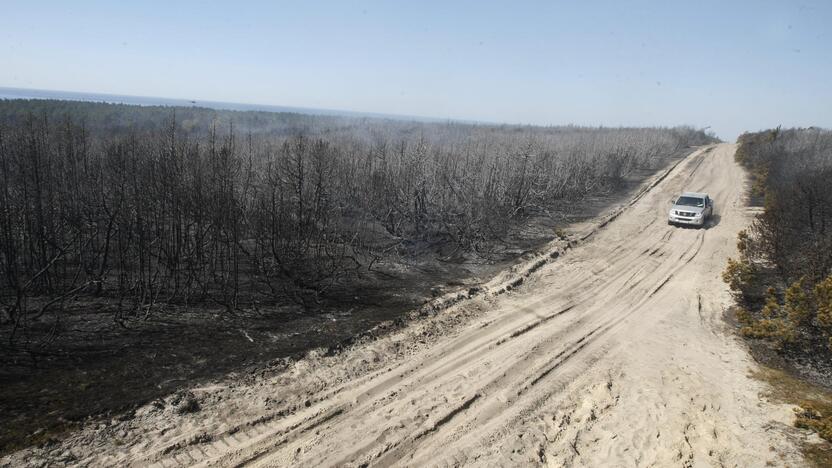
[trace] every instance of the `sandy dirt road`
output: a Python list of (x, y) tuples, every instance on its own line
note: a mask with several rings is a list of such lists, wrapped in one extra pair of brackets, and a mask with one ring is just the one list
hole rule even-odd
[[(801, 466), (801, 460), (788, 435), (792, 409), (760, 399), (764, 385), (748, 376), (755, 364), (721, 318), (731, 298), (719, 277), (728, 256), (735, 254), (735, 234), (749, 222), (744, 206), (745, 176), (733, 159), (734, 145), (724, 144), (698, 149), (653, 183), (609, 222), (578, 227), (572, 238), (586, 238), (564, 252), (563, 243), (553, 243), (551, 252), (560, 257), (543, 265), (507, 294), (495, 294), (513, 273), (494, 280), (485, 292), (391, 334), (355, 346), (335, 356), (310, 355), (278, 372), (236, 381), (232, 378), (192, 392), (203, 409), (190, 415), (171, 411), (176, 401), (145, 406), (132, 419), (86, 428), (52, 451), (27, 451), (5, 461), (168, 466), (378, 466), (537, 465), (560, 466)], [(665, 222), (670, 199), (682, 190), (707, 191), (717, 203), (713, 226), (700, 230), (669, 227)]]

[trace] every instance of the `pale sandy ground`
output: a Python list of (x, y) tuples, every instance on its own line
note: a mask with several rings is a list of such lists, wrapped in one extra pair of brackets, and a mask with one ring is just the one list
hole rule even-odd
[[(192, 391), (202, 407), (197, 413), (178, 414), (173, 398), (141, 408), (132, 419), (91, 424), (54, 448), (24, 450), (2, 461), (8, 464), (41, 464), (200, 466), (378, 466), (537, 465), (560, 466), (803, 466), (803, 462), (793, 440), (792, 408), (761, 399), (765, 385), (748, 376), (756, 365), (721, 317), (731, 298), (719, 277), (728, 256), (735, 254), (735, 235), (749, 220), (744, 204), (745, 176), (733, 159), (734, 145), (725, 144), (699, 149), (666, 173), (657, 175), (631, 203), (572, 230), (573, 248), (555, 241), (548, 252), (494, 279), (485, 292), (436, 313), (425, 314), (405, 328), (374, 341), (366, 340), (333, 357), (312, 353), (304, 359), (286, 364), (285, 371), (228, 379)], [(670, 198), (682, 190), (707, 191), (716, 200), (716, 225), (702, 230), (667, 227), (666, 218)], [(496, 293), (521, 276), (526, 281), (502, 295)], [(527, 277), (523, 273), (542, 259), (548, 261)]]

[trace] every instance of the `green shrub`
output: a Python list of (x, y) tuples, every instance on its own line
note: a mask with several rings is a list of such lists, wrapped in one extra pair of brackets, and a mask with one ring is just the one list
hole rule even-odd
[(742, 257), (746, 257), (750, 239), (747, 232), (744, 228), (743, 230), (739, 231), (738, 235), (737, 246), (739, 252)]
[(815, 304), (817, 308), (816, 313), (816, 319), (818, 324), (822, 327), (828, 329), (832, 328), (832, 274), (824, 280), (815, 285), (813, 292)]
[(813, 289), (813, 300), (816, 308), (815, 313), (815, 321), (822, 332), (824, 337), (827, 340), (828, 346), (832, 351), (832, 275), (829, 275), (826, 279), (816, 284)]
[(800, 280), (792, 284), (785, 292), (785, 302), (784, 307), (789, 320), (793, 326), (800, 326), (808, 324), (812, 317), (812, 302), (811, 293), (807, 292), (807, 288), (808, 280), (803, 276)]
[(824, 405), (812, 402), (805, 402), (800, 405), (800, 408), (795, 410), (797, 418), (795, 422), (795, 427), (807, 429), (814, 431), (821, 437), (832, 442), (832, 409), (828, 405)]
[(749, 310), (743, 307), (738, 307), (736, 313), (737, 321), (742, 325), (746, 327), (752, 326), (754, 324), (755, 320), (753, 316)]
[(755, 269), (745, 255), (741, 255), (739, 259), (728, 258), (728, 263), (722, 274), (723, 281), (728, 284), (730, 290), (741, 299), (746, 300), (750, 296), (755, 288)]
[(745, 322), (745, 326), (741, 328), (741, 333), (746, 337), (773, 341), (781, 349), (785, 344), (793, 342), (796, 338), (796, 332), (794, 324), (790, 321), (786, 313), (779, 303), (775, 288), (769, 287), (766, 294), (766, 301), (764, 306), (761, 311), (762, 318), (756, 320), (750, 313), (746, 313), (740, 320)]

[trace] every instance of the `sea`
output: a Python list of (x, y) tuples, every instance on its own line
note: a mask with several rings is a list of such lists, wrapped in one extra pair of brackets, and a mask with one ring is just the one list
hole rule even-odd
[(194, 107), (201, 107), (222, 110), (245, 111), (286, 112), (313, 115), (321, 115), (355, 117), (364, 117), (425, 122), (445, 122), (449, 120), (427, 117), (365, 112), (297, 107), (257, 104), (233, 103), (227, 102), (125, 95), (18, 88), (0, 87), (0, 100), (29, 99), (42, 99), (108, 103), (147, 106)]

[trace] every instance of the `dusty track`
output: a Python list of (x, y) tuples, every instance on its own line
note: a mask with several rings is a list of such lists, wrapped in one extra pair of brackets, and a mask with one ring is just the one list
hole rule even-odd
[[(46, 459), (58, 463), (227, 466), (348, 465), (489, 465), (544, 464), (554, 466), (754, 466), (802, 463), (786, 433), (791, 409), (760, 400), (761, 384), (747, 376), (753, 365), (741, 344), (723, 324), (721, 316), (730, 299), (718, 276), (728, 256), (734, 254), (736, 232), (748, 222), (743, 205), (744, 175), (733, 159), (734, 146), (725, 144), (696, 151), (651, 186), (604, 227), (582, 226), (573, 235), (585, 239), (555, 261), (545, 264), (508, 294), (483, 294), (383, 338), (360, 344), (334, 357), (314, 356), (291, 364), (281, 373), (193, 390), (203, 407), (199, 413), (180, 415), (153, 405), (140, 409), (133, 420), (87, 428), (57, 449), (16, 454), (8, 463)], [(664, 219), (672, 196), (683, 189), (709, 192), (716, 202), (716, 220), (708, 230), (669, 228)]]

